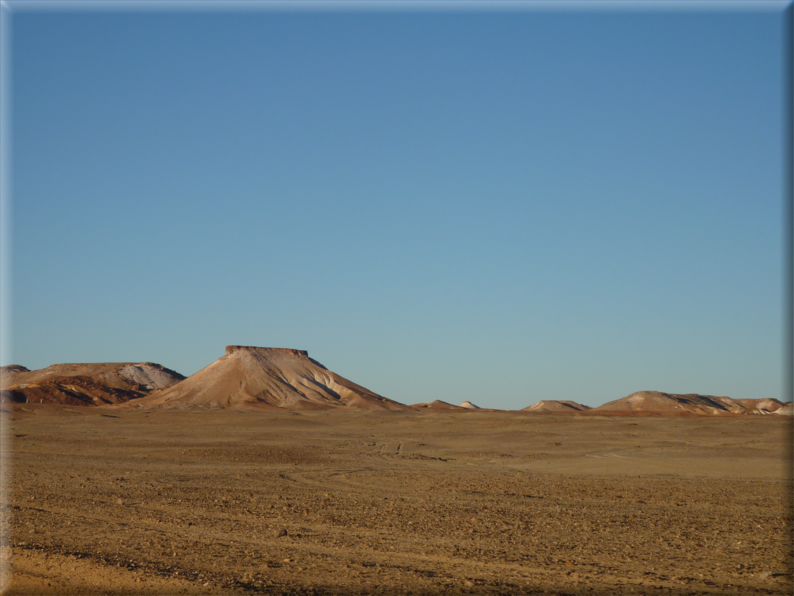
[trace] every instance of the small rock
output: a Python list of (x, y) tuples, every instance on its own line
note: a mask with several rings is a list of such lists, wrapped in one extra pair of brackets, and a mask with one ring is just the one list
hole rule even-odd
[(467, 587), (473, 587), (474, 585), (473, 581), (467, 580), (464, 583), (464, 585)]
[(284, 537), (288, 536), (287, 530), (282, 528), (277, 531), (275, 535), (276, 538)]
[(772, 574), (772, 572), (770, 571), (763, 571), (757, 575), (758, 578), (763, 580), (769, 578)]
[(116, 504), (118, 505), (122, 505), (124, 504), (124, 500), (120, 497), (116, 499)]

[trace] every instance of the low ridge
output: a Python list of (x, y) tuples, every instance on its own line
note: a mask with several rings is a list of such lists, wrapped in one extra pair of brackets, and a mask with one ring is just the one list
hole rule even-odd
[(460, 406), (456, 406), (447, 402), (440, 400), (435, 400), (432, 402), (426, 402), (414, 404), (410, 408), (422, 411), (460, 411), (465, 409)]
[(641, 414), (648, 413), (667, 415), (719, 415), (748, 413), (748, 408), (726, 396), (711, 396), (696, 394), (671, 394), (655, 391), (639, 391), (620, 399), (612, 401), (592, 409), (591, 413), (616, 413), (620, 412)]
[(592, 409), (590, 407), (573, 401), (565, 400), (542, 400), (520, 410), (520, 411), (543, 413), (543, 412), (564, 413), (571, 413), (584, 411)]
[(122, 403), (145, 396), (154, 391), (169, 387), (184, 379), (183, 375), (156, 363), (128, 363), (100, 363), (58, 364), (32, 371), (20, 365), (3, 366), (0, 370), (0, 400), (4, 402), (80, 405), (93, 406)]

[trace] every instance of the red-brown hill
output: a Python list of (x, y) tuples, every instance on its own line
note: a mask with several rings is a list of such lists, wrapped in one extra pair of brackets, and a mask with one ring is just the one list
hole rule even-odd
[(379, 395), (336, 374), (308, 356), (306, 351), (290, 349), (246, 346), (227, 346), (225, 355), (203, 369), (176, 385), (124, 405), (129, 407), (170, 408), (302, 409), (327, 409), (346, 408), (361, 409), (410, 410), (409, 407)]
[(7, 402), (81, 405), (94, 406), (98, 405), (117, 404), (145, 396), (154, 391), (172, 386), (186, 377), (159, 364), (148, 363), (102, 363), (58, 364), (32, 371), (20, 365), (11, 365), (0, 368), (0, 400)]

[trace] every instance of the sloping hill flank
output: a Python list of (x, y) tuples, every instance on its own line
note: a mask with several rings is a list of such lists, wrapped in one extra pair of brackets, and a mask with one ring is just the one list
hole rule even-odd
[(523, 409), (521, 411), (534, 412), (540, 412), (570, 413), (588, 410), (591, 407), (567, 400), (542, 400)]
[(672, 415), (705, 415), (738, 414), (748, 413), (748, 409), (731, 398), (722, 396), (710, 396), (695, 394), (671, 394), (654, 391), (640, 391), (620, 399), (612, 401), (592, 409), (592, 413), (607, 412), (613, 412), (650, 413)]
[(154, 363), (88, 363), (84, 364), (58, 364), (32, 371), (18, 365), (11, 365), (0, 368), (0, 379), (1, 399), (8, 402), (83, 405), (89, 406), (121, 403), (147, 395), (154, 391), (172, 386), (186, 377), (174, 371)]
[(772, 398), (763, 398), (759, 399), (737, 399), (735, 401), (748, 409), (748, 413), (755, 414), (766, 414), (773, 413), (783, 406), (783, 403), (776, 399)]
[(254, 409), (323, 409), (340, 408), (406, 410), (410, 408), (366, 389), (332, 372), (308, 356), (306, 351), (290, 349), (241, 346), (227, 346), (225, 355), (177, 385), (127, 404), (131, 407), (189, 408), (196, 407)]
[(790, 415), (788, 416), (794, 415), (794, 402), (785, 402), (782, 406), (773, 412), (773, 414), (780, 415)]

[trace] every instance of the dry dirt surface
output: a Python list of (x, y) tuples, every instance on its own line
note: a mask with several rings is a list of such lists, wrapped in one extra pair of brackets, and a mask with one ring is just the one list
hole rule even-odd
[(167, 410), (154, 411), (27, 405), (3, 414), (14, 460), (3, 462), (12, 501), (1, 512), (10, 528), (9, 545), (0, 554), (14, 572), (3, 576), (5, 594), (706, 594), (791, 594), (791, 418), (773, 416), (639, 418), (475, 412), (420, 412)]

